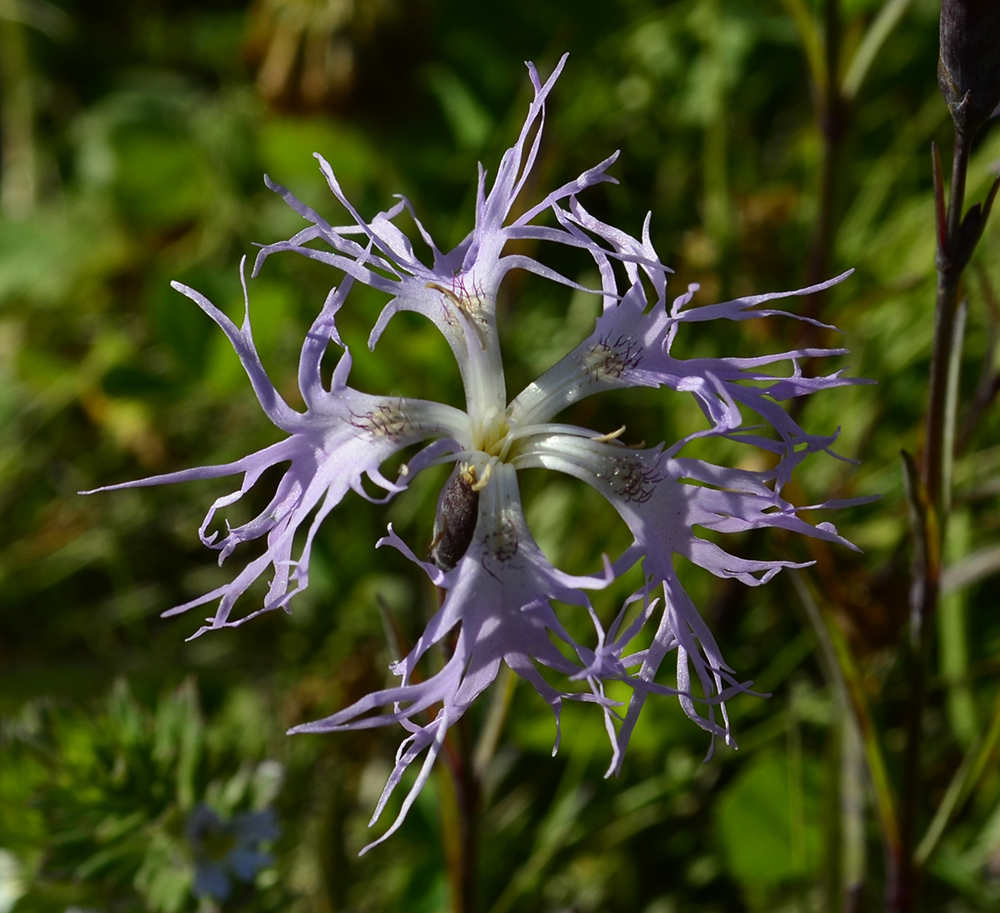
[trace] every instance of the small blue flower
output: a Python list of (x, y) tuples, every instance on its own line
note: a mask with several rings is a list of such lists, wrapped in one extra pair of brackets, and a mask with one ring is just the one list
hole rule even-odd
[[(228, 334), (267, 416), (287, 437), (238, 461), (109, 486), (119, 488), (243, 474), (241, 487), (213, 503), (199, 532), (205, 545), (219, 551), (220, 564), (246, 541), (265, 538), (267, 547), (228, 583), (166, 613), (172, 615), (214, 601), (218, 609), (196, 633), (239, 625), (261, 613), (282, 608), (308, 584), (309, 555), (319, 526), (351, 489), (370, 501), (388, 501), (426, 467), (447, 463), (454, 468), (440, 495), (429, 560), (421, 560), (392, 530), (377, 544), (396, 547), (444, 593), (443, 603), (407, 657), (390, 667), (400, 682), (293, 732), (343, 731), (398, 723), (408, 732), (373, 817), (376, 821), (410, 764), (425, 755), (418, 774), (385, 838), (399, 826), (428, 777), (449, 729), (494, 680), (503, 662), (534, 687), (556, 715), (556, 747), (563, 700), (594, 702), (604, 715), (613, 753), (607, 774), (617, 773), (644, 702), (650, 694), (676, 695), (690, 718), (713, 736), (733, 743), (725, 701), (751, 684), (739, 682), (676, 574), (674, 555), (750, 586), (762, 585), (792, 561), (740, 559), (697, 533), (697, 528), (723, 533), (777, 527), (852, 547), (830, 523), (809, 524), (781, 493), (792, 472), (809, 454), (830, 450), (838, 434), (807, 434), (782, 404), (787, 400), (862, 381), (831, 375), (806, 377), (800, 362), (845, 353), (843, 349), (805, 349), (739, 358), (685, 358), (679, 338), (691, 323), (789, 316), (769, 302), (827, 289), (848, 273), (812, 287), (691, 308), (695, 284), (667, 304), (668, 274), (651, 243), (648, 216), (637, 238), (592, 216), (577, 195), (604, 181), (617, 153), (512, 217), (515, 203), (528, 194), (544, 126), (545, 103), (565, 63), (565, 56), (543, 85), (533, 65), (527, 65), (535, 94), (517, 142), (504, 154), (488, 193), (486, 170), (479, 170), (473, 231), (454, 249), (442, 253), (404, 198), (367, 222), (346, 198), (328, 162), (317, 156), (330, 189), (351, 223), (336, 227), (281, 186), (265, 180), (309, 224), (291, 239), (263, 247), (254, 272), (274, 253), (289, 251), (329, 265), (342, 274), (308, 333), (298, 366), (304, 413), (285, 403), (262, 366), (252, 338), (248, 307), (239, 327), (199, 292), (174, 283)], [(576, 290), (583, 287), (530, 256), (505, 252), (513, 241), (572, 247), (590, 257), (600, 277), (603, 309), (590, 336), (512, 399), (508, 400), (497, 323), (497, 295), (506, 274), (517, 268)], [(422, 314), (438, 327), (456, 359), (465, 389), (465, 408), (398, 396), (373, 396), (350, 387), (351, 356), (336, 327), (336, 316), (357, 282), (390, 296), (368, 339), (373, 349), (392, 317), (402, 310)], [(609, 500), (634, 540), (622, 555), (590, 575), (572, 576), (553, 566), (532, 538), (522, 507), (516, 473), (529, 468), (546, 468), (578, 478)], [(601, 431), (555, 422), (556, 415), (586, 396), (629, 387), (661, 388), (694, 397), (705, 417), (704, 427), (671, 444), (629, 448), (620, 440), (625, 428)], [(273, 497), (257, 518), (219, 534), (208, 531), (216, 512), (236, 502), (277, 464), (288, 464)], [(756, 471), (726, 467), (681, 455), (688, 442), (717, 437), (765, 450), (772, 468)], [(605, 628), (587, 593), (601, 590), (639, 563), (646, 580)], [(269, 568), (273, 575), (262, 607), (234, 617), (236, 602)], [(574, 607), (594, 625), (590, 643), (577, 642), (559, 616)], [(386, 459), (420, 442), (428, 442), (391, 481), (379, 471)], [(405, 213), (412, 215), (431, 262), (426, 264), (394, 220)], [(450, 659), (434, 675), (417, 675), (417, 664), (433, 645), (445, 650)], [(327, 387), (320, 362), (331, 343), (344, 350)], [(624, 713), (604, 692), (612, 680), (632, 689)], [(676, 659), (676, 686), (656, 682), (660, 667), (671, 653)], [(377, 499), (362, 484), (366, 476), (385, 493)], [(564, 677), (559, 688), (542, 676), (542, 668)], [(653, 629), (642, 648), (629, 647), (647, 627)], [(298, 554), (292, 554), (296, 531), (307, 529)]]
[(258, 848), (260, 843), (277, 839), (280, 831), (274, 809), (237, 814), (225, 821), (213, 810), (199, 803), (190, 812), (185, 823), (185, 834), (192, 850), (195, 868), (193, 892), (197, 897), (209, 897), (222, 903), (231, 895), (231, 879), (246, 883), (252, 883), (258, 871), (273, 862), (273, 855)]

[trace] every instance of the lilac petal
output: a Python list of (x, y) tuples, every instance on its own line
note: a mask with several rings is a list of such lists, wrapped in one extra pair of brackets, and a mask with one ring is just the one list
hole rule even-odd
[[(338, 339), (334, 317), (350, 284), (349, 279), (331, 293), (305, 341), (298, 376), (307, 411), (298, 414), (283, 402), (264, 371), (255, 347), (248, 315), (239, 329), (200, 293), (181, 287), (229, 336), (268, 416), (290, 435), (287, 439), (234, 462), (151, 477), (94, 490), (108, 490), (212, 478), (243, 472), (241, 488), (213, 502), (198, 533), (205, 545), (220, 551), (220, 564), (242, 543), (266, 537), (266, 553), (247, 563), (233, 581), (164, 613), (172, 616), (218, 599), (218, 610), (194, 636), (215, 628), (236, 626), (264, 612), (286, 607), (290, 599), (308, 585), (308, 566), (312, 545), (320, 523), (351, 489), (369, 500), (377, 500), (362, 486), (365, 477), (383, 489), (386, 500), (406, 486), (388, 481), (379, 472), (380, 464), (402, 449), (429, 437), (468, 436), (468, 417), (452, 407), (416, 400), (370, 396), (346, 385), (352, 361), (346, 348), (335, 369), (329, 390), (323, 384), (320, 365), (328, 343)], [(240, 526), (227, 528), (224, 536), (207, 531), (217, 511), (240, 500), (269, 468), (289, 462), (270, 504), (256, 517)], [(274, 572), (262, 608), (239, 619), (229, 618), (236, 601), (270, 566)], [(315, 511), (298, 557), (293, 556), (294, 535)]]
[[(501, 255), (510, 240), (541, 237), (558, 242), (591, 248), (594, 244), (577, 229), (538, 229), (527, 222), (589, 186), (612, 179), (605, 171), (616, 159), (617, 153), (546, 196), (515, 220), (509, 217), (535, 163), (544, 126), (546, 100), (565, 64), (565, 55), (543, 85), (533, 65), (527, 64), (535, 95), (517, 141), (504, 155), (488, 195), (485, 188), (485, 173), (481, 166), (474, 229), (452, 252), (443, 255), (418, 219), (418, 233), (434, 254), (431, 267), (419, 260), (409, 239), (392, 221), (405, 210), (413, 212), (404, 197), (393, 207), (366, 221), (345, 195), (328, 161), (316, 155), (331, 192), (352, 218), (353, 226), (335, 227), (283, 187), (267, 179), (267, 185), (312, 225), (287, 241), (263, 247), (254, 268), (255, 275), (266, 257), (287, 249), (338, 268), (351, 277), (391, 295), (368, 341), (373, 346), (394, 314), (402, 310), (424, 314), (438, 326), (454, 352), (467, 387), (473, 370), (467, 363), (477, 357), (477, 342), (484, 342), (486, 368), (496, 377), (502, 376), (496, 344), (495, 301), (500, 281), (510, 269), (521, 268), (579, 290), (582, 286), (532, 258), (522, 255)], [(333, 253), (307, 246), (318, 239), (331, 246)], [(368, 246), (354, 239), (360, 234)]]
[[(464, 267), (470, 268), (470, 257), (478, 259), (482, 249), (494, 248), (486, 255), (495, 258), (499, 256), (502, 239), (497, 236), (498, 230), (506, 219), (514, 202), (522, 190), (535, 163), (544, 128), (545, 102), (565, 65), (568, 55), (564, 53), (546, 83), (542, 85), (535, 67), (531, 62), (526, 63), (535, 94), (517, 140), (502, 156), (493, 187), (488, 197), (483, 194), (484, 181), (482, 171), (478, 189), (476, 212), (476, 227)], [(525, 154), (525, 147), (532, 132), (534, 139)]]
[[(565, 184), (553, 191), (515, 220), (513, 226), (519, 226), (526, 225), (548, 208), (557, 209), (555, 204), (560, 200), (568, 198), (575, 199), (576, 194), (598, 183), (606, 182), (614, 184), (618, 183), (617, 179), (607, 174), (607, 169), (617, 161), (620, 153), (616, 151), (599, 164), (584, 172), (575, 179)], [(511, 236), (519, 238), (530, 236), (511, 231)]]
[[(637, 450), (578, 436), (556, 434), (527, 441), (517, 461), (519, 466), (540, 466), (574, 475), (601, 492), (618, 511), (635, 538), (635, 548), (645, 556), (647, 572), (660, 577), (667, 576), (672, 554), (680, 554), (720, 577), (734, 577), (749, 585), (760, 585), (783, 567), (801, 567), (794, 562), (771, 560), (761, 561), (736, 558), (694, 533), (695, 526), (730, 531), (779, 526), (842, 544), (849, 544), (828, 523), (819, 528), (798, 519), (795, 507), (782, 499), (766, 484), (775, 474), (723, 468), (692, 459), (680, 460), (668, 458), (661, 447)], [(720, 485), (720, 489), (684, 483), (684, 479)]]
[(237, 353), (265, 413), (280, 428), (291, 420), (295, 413), (283, 400), (270, 380), (258, 356), (253, 339), (249, 316), (249, 300), (245, 276), (245, 256), (240, 263), (240, 276), (244, 297), (244, 323), (239, 328), (202, 294), (180, 283), (172, 282), (172, 287), (193, 301), (223, 329)]
[[(641, 240), (634, 238), (626, 232), (594, 217), (584, 208), (574, 196), (570, 201), (569, 211), (553, 207), (558, 220), (574, 237), (585, 238), (595, 235), (610, 247), (605, 248), (592, 241), (590, 249), (601, 265), (611, 258), (624, 265), (629, 287), (640, 281), (639, 268), (649, 281), (656, 293), (655, 306), (660, 307), (665, 300), (667, 278), (673, 271), (662, 264), (651, 242), (650, 231), (651, 214), (647, 214), (643, 224)], [(606, 283), (605, 291), (613, 295), (617, 282)], [(602, 276), (607, 276), (607, 270), (602, 268)]]
[(604, 390), (636, 386), (658, 386), (661, 381), (660, 375), (645, 373), (643, 366), (648, 348), (660, 346), (668, 320), (665, 313), (649, 316), (645, 315), (646, 299), (641, 285), (636, 282), (616, 306), (606, 309), (598, 319), (594, 332), (583, 342), (519, 394), (509, 406), (509, 415), (519, 426), (546, 422), (569, 405), (585, 397)]
[(811, 318), (785, 311), (758, 307), (762, 303), (790, 297), (799, 297), (824, 291), (841, 282), (853, 273), (853, 268), (837, 276), (814, 285), (789, 291), (775, 292), (741, 298), (713, 305), (707, 305), (684, 311), (682, 307), (691, 301), (689, 294), (676, 299), (670, 315), (677, 320), (684, 322), (703, 322), (717, 319), (742, 320), (779, 315), (809, 323), (823, 328), (837, 330), (833, 326)]
[[(641, 659), (641, 669), (635, 676), (623, 674), (625, 645), (638, 633), (634, 626), (600, 657), (601, 675), (625, 681), (634, 690), (629, 709), (617, 736), (622, 753), (646, 696), (654, 690), (654, 677), (667, 652), (678, 651), (678, 693), (685, 712), (711, 734), (731, 740), (723, 697), (747, 689), (732, 677), (707, 626), (680, 584), (673, 567), (673, 555), (678, 554), (721, 577), (733, 577), (752, 587), (766, 582), (783, 567), (801, 567), (806, 565), (780, 560), (752, 560), (739, 558), (695, 534), (695, 527), (731, 532), (774, 526), (850, 546), (831, 524), (810, 525), (798, 516), (797, 509), (774, 492), (775, 474), (725, 468), (693, 459), (670, 459), (661, 447), (635, 451), (615, 444), (559, 433), (527, 439), (516, 462), (522, 466), (540, 466), (574, 475), (602, 493), (625, 521), (635, 540), (616, 565), (619, 571), (641, 558), (649, 585), (663, 585), (665, 602), (653, 644)], [(707, 715), (701, 715), (690, 692), (692, 667), (707, 701)], [(719, 704), (722, 722), (717, 722), (715, 704)]]
[[(582, 658), (590, 653), (569, 635), (553, 611), (552, 600), (590, 608), (582, 589), (601, 589), (613, 580), (609, 567), (601, 576), (576, 577), (554, 569), (537, 547), (524, 521), (513, 467), (497, 462), (480, 496), (478, 521), (472, 545), (454, 568), (447, 572), (417, 558), (392, 531), (380, 544), (391, 544), (426, 571), (434, 583), (446, 591), (443, 603), (407, 657), (393, 665), (392, 671), (402, 683), (369, 695), (325, 719), (295, 727), (291, 732), (321, 732), (368, 728), (398, 721), (411, 731), (397, 755), (397, 763), (372, 821), (376, 821), (407, 767), (424, 751), (428, 751), (420, 772), (389, 832), (393, 832), (401, 823), (428, 774), (449, 727), (462, 716), (478, 695), (494, 681), (502, 661), (533, 685), (558, 718), (564, 698), (611, 704), (597, 686), (586, 692), (560, 692), (547, 683), (538, 670), (539, 664), (572, 678), (584, 667), (567, 659), (550, 638), (556, 637)], [(456, 634), (452, 654), (443, 668), (422, 682), (412, 680), (421, 657), (451, 634)], [(433, 707), (440, 707), (431, 720), (419, 722)]]
[[(678, 321), (705, 308), (682, 312), (677, 303), (669, 316), (661, 299), (648, 309), (644, 288), (636, 281), (620, 300), (605, 308), (590, 336), (528, 387), (510, 404), (509, 415), (518, 426), (543, 423), (574, 402), (603, 390), (641, 386), (664, 386), (694, 395), (710, 424), (708, 434), (725, 436), (768, 449), (779, 457), (779, 491), (797, 464), (809, 454), (822, 451), (841, 459), (830, 447), (837, 436), (807, 434), (777, 401), (868, 380), (842, 377), (839, 371), (827, 376), (804, 377), (800, 363), (803, 359), (843, 354), (843, 349), (806, 349), (749, 358), (679, 359), (670, 354)], [(808, 289), (742, 299), (716, 306), (718, 315), (740, 320), (777, 312), (751, 309), (763, 301), (820, 290), (842, 280), (842, 276)], [(748, 434), (739, 407), (744, 405), (758, 414), (779, 438)], [(791, 365), (791, 375), (773, 375), (762, 369), (779, 362)], [(686, 440), (670, 449), (675, 453)]]

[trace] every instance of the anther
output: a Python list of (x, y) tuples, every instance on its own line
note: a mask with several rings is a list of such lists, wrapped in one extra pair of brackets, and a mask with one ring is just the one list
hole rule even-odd
[(592, 441), (596, 442), (605, 443), (613, 441), (620, 437), (626, 429), (626, 425), (620, 426), (620, 428), (613, 432), (591, 438)]

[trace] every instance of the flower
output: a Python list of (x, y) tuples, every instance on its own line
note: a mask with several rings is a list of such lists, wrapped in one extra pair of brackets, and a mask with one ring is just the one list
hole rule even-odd
[[(505, 153), (488, 193), (486, 171), (479, 169), (474, 228), (454, 250), (441, 252), (404, 198), (367, 222), (346, 198), (328, 162), (316, 155), (331, 190), (352, 221), (335, 227), (284, 188), (264, 179), (309, 224), (291, 239), (262, 247), (253, 274), (275, 253), (290, 251), (327, 264), (342, 273), (305, 340), (298, 370), (305, 413), (289, 408), (270, 381), (253, 346), (245, 278), (246, 317), (239, 328), (200, 293), (174, 283), (222, 328), (238, 353), (265, 413), (288, 437), (236, 462), (147, 478), (109, 489), (243, 474), (241, 487), (213, 503), (199, 534), (225, 560), (241, 543), (266, 536), (266, 549), (229, 583), (165, 614), (175, 614), (217, 600), (216, 612), (198, 632), (239, 625), (261, 613), (283, 607), (308, 584), (309, 552), (320, 524), (350, 489), (373, 501), (361, 482), (366, 475), (390, 499), (427, 466), (446, 463), (454, 468), (440, 495), (429, 561), (419, 558), (391, 528), (378, 545), (394, 547), (422, 569), (443, 594), (442, 603), (408, 656), (390, 667), (399, 682), (292, 732), (344, 731), (398, 723), (408, 732), (371, 822), (376, 822), (409, 765), (425, 758), (393, 824), (371, 847), (397, 829), (428, 777), (449, 730), (506, 663), (551, 706), (558, 725), (563, 700), (584, 700), (600, 706), (613, 749), (608, 774), (617, 772), (642, 706), (650, 694), (676, 694), (689, 717), (715, 737), (733, 741), (724, 701), (750, 686), (739, 682), (675, 573), (672, 556), (680, 555), (711, 572), (756, 587), (793, 562), (741, 559), (695, 533), (695, 526), (722, 533), (775, 526), (852, 547), (830, 523), (808, 524), (781, 492), (793, 469), (810, 453), (829, 452), (837, 435), (806, 434), (781, 402), (859, 380), (831, 375), (807, 378), (800, 369), (801, 360), (843, 354), (843, 349), (807, 349), (747, 358), (683, 358), (673, 353), (675, 338), (685, 323), (790, 316), (769, 302), (828, 288), (849, 274), (809, 288), (690, 308), (696, 285), (667, 305), (667, 274), (650, 240), (648, 216), (638, 238), (593, 216), (579, 202), (578, 193), (606, 181), (616, 154), (513, 216), (537, 157), (548, 97), (566, 61), (564, 57), (544, 85), (528, 63), (535, 96), (516, 143)], [(510, 242), (527, 240), (573, 247), (593, 258), (604, 308), (591, 335), (508, 403), (495, 312), (498, 290), (507, 272), (518, 268), (578, 290), (582, 286), (530, 256), (505, 252)], [(391, 318), (402, 310), (422, 314), (438, 326), (458, 363), (465, 390), (465, 408), (402, 397), (371, 396), (348, 385), (352, 357), (337, 331), (336, 316), (356, 282), (390, 295), (368, 341), (373, 349)], [(522, 510), (516, 471), (540, 467), (571, 475), (596, 489), (618, 511), (633, 539), (624, 553), (589, 576), (572, 576), (552, 566), (532, 537)], [(607, 433), (553, 421), (570, 404), (604, 390), (661, 386), (696, 397), (707, 425), (672, 444), (636, 450), (618, 440), (625, 428)], [(216, 512), (240, 499), (269, 467), (290, 462), (269, 505), (258, 517), (218, 538), (209, 528)], [(774, 468), (759, 471), (731, 468), (680, 455), (691, 440), (714, 437), (741, 442), (770, 452)], [(644, 581), (606, 630), (589, 598), (641, 561)], [(587, 614), (594, 631), (590, 645), (577, 641), (563, 625), (555, 601)], [(270, 567), (274, 572), (262, 607), (235, 617), (235, 602)], [(411, 215), (432, 258), (429, 266), (394, 220), (405, 211)], [(428, 442), (390, 481), (378, 469), (391, 456), (419, 442)], [(420, 659), (437, 643), (450, 657), (440, 670), (424, 679), (415, 673)], [(320, 362), (331, 341), (343, 350), (329, 387), (323, 385)], [(609, 681), (625, 682), (632, 694), (623, 714), (604, 692)], [(677, 687), (656, 682), (659, 666), (676, 653)], [(560, 690), (542, 676), (542, 668), (566, 677)], [(293, 536), (303, 526), (307, 532), (299, 555), (293, 555)], [(646, 627), (654, 628), (643, 649), (629, 647)], [(746, 425), (743, 410), (752, 411), (763, 425)], [(548, 213), (555, 224), (537, 224)]]
[(274, 862), (271, 854), (258, 850), (260, 842), (278, 839), (279, 829), (274, 809), (236, 814), (224, 822), (215, 811), (200, 803), (190, 811), (185, 823), (185, 834), (192, 850), (195, 867), (193, 891), (197, 897), (209, 897), (219, 902), (227, 900), (230, 895), (232, 878), (247, 883), (254, 881), (257, 871)]

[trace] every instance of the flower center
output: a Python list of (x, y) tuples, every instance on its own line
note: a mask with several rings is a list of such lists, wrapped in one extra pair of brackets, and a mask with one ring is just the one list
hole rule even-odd
[(484, 416), (478, 428), (474, 430), (473, 444), (475, 448), (491, 457), (496, 457), (502, 461), (507, 461), (514, 436), (514, 430), (508, 421), (505, 413), (491, 407)]

